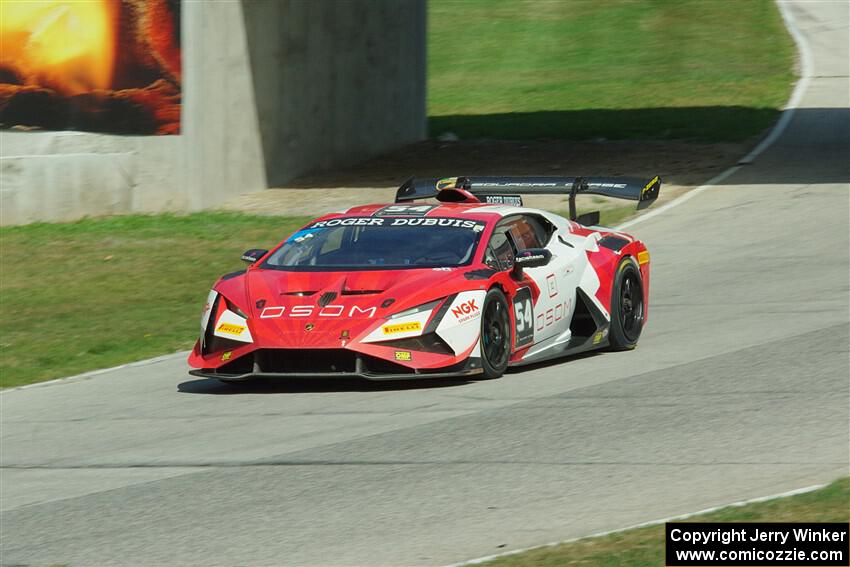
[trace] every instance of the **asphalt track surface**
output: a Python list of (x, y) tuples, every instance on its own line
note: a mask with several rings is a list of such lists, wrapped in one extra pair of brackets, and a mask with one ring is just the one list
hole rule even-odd
[(848, 3), (802, 2), (790, 6), (800, 29), (811, 45), (814, 64), (807, 93), (786, 132), (766, 153), (718, 185), (630, 230), (649, 244), (653, 262), (650, 320), (637, 351), (589, 356), (518, 371), (492, 382), (388, 384), (302, 381), (241, 390), (187, 376), (180, 358), (2, 394), (2, 563), (92, 565), (435, 565), (568, 538), (833, 480), (848, 473), (850, 363), (848, 359), (850, 212), (850, 123), (848, 75)]

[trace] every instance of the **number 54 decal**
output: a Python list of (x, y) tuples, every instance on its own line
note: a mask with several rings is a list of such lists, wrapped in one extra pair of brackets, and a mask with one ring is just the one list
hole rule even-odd
[(534, 334), (534, 317), (532, 297), (530, 289), (526, 287), (518, 289), (513, 301), (514, 311), (516, 322), (515, 345), (519, 347), (529, 344), (533, 342)]

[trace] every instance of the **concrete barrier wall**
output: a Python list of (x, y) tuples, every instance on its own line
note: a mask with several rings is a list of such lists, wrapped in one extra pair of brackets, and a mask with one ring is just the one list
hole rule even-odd
[(135, 212), (192, 211), (215, 205), (236, 194), (261, 190), (267, 187), (255, 106), (235, 102), (253, 99), (252, 84), (240, 2), (184, 2), (182, 14), (183, 55), (184, 59), (182, 133), (177, 136), (118, 136), (73, 132), (0, 132), (0, 220), (4, 225), (43, 221), (73, 220), (86, 216)]
[(304, 172), (352, 163), (426, 136), (426, 0), (339, 0), (315, 1), (293, 0), (246, 0), (245, 10), (258, 112), (260, 117), (269, 184), (279, 185)]
[(182, 134), (156, 137), (114, 136), (74, 132), (0, 132), (0, 224), (71, 220), (89, 216), (138, 212), (195, 211), (213, 207), (240, 194), (259, 191), (310, 170), (353, 162), (425, 136), (425, 0), (276, 1), (258, 0), (208, 2), (184, 0), (182, 9), (183, 63)]

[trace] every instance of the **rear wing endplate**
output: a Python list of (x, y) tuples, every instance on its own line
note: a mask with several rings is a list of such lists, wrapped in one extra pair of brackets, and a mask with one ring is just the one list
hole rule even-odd
[(518, 194), (537, 195), (563, 194), (569, 196), (570, 219), (576, 220), (575, 197), (581, 194), (595, 194), (615, 198), (637, 201), (640, 210), (652, 204), (658, 197), (661, 183), (659, 175), (649, 179), (630, 177), (457, 177), (438, 179), (409, 179), (398, 189), (395, 201), (402, 202), (435, 197), (442, 202), (479, 202), (478, 196), (493, 195), (514, 195)]

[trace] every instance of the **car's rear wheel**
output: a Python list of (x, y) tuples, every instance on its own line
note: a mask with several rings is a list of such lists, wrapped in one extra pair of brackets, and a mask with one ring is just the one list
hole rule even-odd
[(609, 334), (609, 341), (610, 349), (615, 351), (630, 350), (635, 348), (641, 333), (644, 319), (644, 299), (641, 274), (637, 265), (631, 257), (623, 259), (617, 269), (612, 293), (611, 312), (611, 324)]
[(484, 371), (483, 378), (490, 379), (501, 377), (507, 368), (510, 355), (512, 333), (507, 301), (503, 292), (497, 288), (490, 289), (484, 299), (480, 333), (482, 365)]

